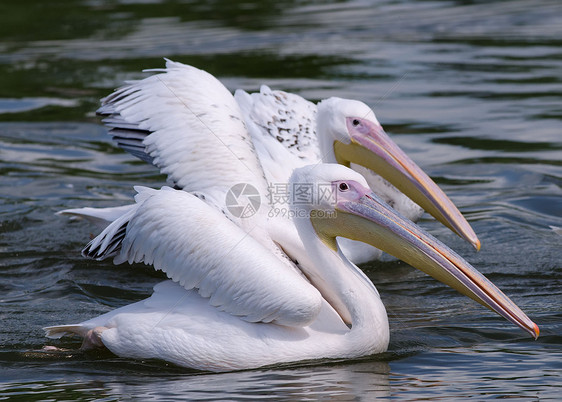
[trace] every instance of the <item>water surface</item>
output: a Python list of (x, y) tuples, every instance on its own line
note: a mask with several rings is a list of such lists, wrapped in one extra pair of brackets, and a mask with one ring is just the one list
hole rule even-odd
[[(24, 400), (63, 399), (200, 399), (327, 398), (358, 399), (376, 396), (405, 399), (556, 399), (562, 390), (561, 288), (562, 236), (550, 227), (562, 225), (562, 4), (556, 0), (486, 2), (474, 1), (395, 1), (363, 2), (265, 1), (253, 2), (99, 1), (37, 2), (3, 2), (0, 6), (0, 312), (0, 396)], [(542, 328), (537, 342), (501, 318), (401, 262), (375, 262), (362, 267), (377, 286), (389, 313), (392, 340), (388, 353), (352, 361), (309, 362), (237, 373), (209, 374), (182, 369), (156, 361), (138, 362), (103, 353), (78, 353), (79, 340), (50, 341), (43, 337), (42, 326), (77, 322), (147, 297), (162, 276), (143, 266), (118, 266), (81, 259), (79, 251), (96, 229), (54, 215), (55, 211), (72, 207), (121, 205), (130, 202), (135, 184), (159, 187), (165, 180), (156, 170), (114, 147), (94, 114), (99, 99), (128, 79), (141, 78), (143, 69), (163, 66), (163, 57), (191, 64), (217, 75), (230, 89), (257, 90), (262, 83), (316, 100), (336, 96), (360, 99), (370, 105), (394, 140), (444, 188), (468, 219), (484, 245), (479, 253), (426, 215), (420, 224), (460, 253), (502, 289)], [(37, 352), (50, 343), (70, 351), (55, 355)]]

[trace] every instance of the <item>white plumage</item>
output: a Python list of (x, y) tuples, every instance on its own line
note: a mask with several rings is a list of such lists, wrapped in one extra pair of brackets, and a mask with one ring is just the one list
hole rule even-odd
[[(286, 182), (295, 168), (321, 162), (330, 163), (337, 163), (333, 148), (333, 140), (348, 141), (345, 137), (347, 130), (340, 116), (359, 116), (378, 123), (373, 111), (362, 102), (334, 97), (321, 102), (317, 105), (297, 95), (277, 90), (271, 90), (267, 85), (262, 85), (259, 93), (250, 94), (240, 89), (235, 91), (235, 98), (239, 105), (253, 142), (257, 148), (260, 161), (268, 167), (264, 169), (268, 182)], [(352, 163), (352, 168), (362, 174), (373, 191), (403, 215), (416, 222), (424, 212), (421, 208), (386, 180), (369, 169)]]
[[(296, 228), (311, 266), (295, 265), (275, 247), (268, 249), (263, 244), (273, 244), (270, 237), (259, 242), (201, 196), (169, 188), (158, 190), (137, 187), (136, 204), (126, 210), (85, 248), (84, 254), (99, 259), (114, 256), (114, 262), (144, 262), (164, 271), (172, 279), (155, 286), (152, 297), (79, 324), (45, 327), (47, 337), (58, 338), (71, 332), (85, 338), (84, 347), (104, 346), (119, 356), (140, 359), (156, 358), (194, 369), (221, 371), (253, 368), (272, 364), (324, 358), (352, 358), (386, 351), (389, 340), (388, 320), (377, 290), (364, 273), (346, 258), (337, 245), (335, 237), (341, 235), (383, 246), (385, 250), (396, 255), (494, 310), (537, 337), (539, 328), (498, 289), (451, 250), (390, 208), (370, 190), (362, 175), (340, 165), (322, 164), (296, 169), (289, 183), (311, 183), (317, 198), (309, 204), (291, 203)], [(319, 184), (329, 184), (334, 197), (319, 199), (318, 194)], [(348, 326), (344, 314), (349, 315)]]
[(302, 279), (302, 273), (271, 241), (269, 249), (226, 217), (217, 209), (191, 194), (166, 187), (156, 190), (137, 186), (136, 205), (112, 223), (88, 245), (85, 255), (99, 260), (115, 255), (114, 263), (144, 263), (164, 272), (168, 277), (188, 290), (194, 289), (214, 307), (252, 322), (276, 322), (283, 325), (305, 325), (313, 319), (320, 308), (321, 297), (317, 290)]
[[(132, 82), (105, 98), (99, 113), (107, 116), (104, 121), (109, 126), (116, 142), (125, 149), (144, 159), (149, 160), (165, 174), (173, 184), (186, 191), (201, 191), (212, 197), (215, 190), (222, 198), (229, 187), (238, 183), (254, 183), (261, 188), (266, 187), (262, 169), (239, 108), (231, 94), (219, 81), (205, 71), (178, 63), (167, 61), (167, 68), (160, 74), (153, 75), (141, 81)], [(216, 199), (220, 204), (224, 204), (224, 199)]]
[[(234, 97), (216, 78), (202, 70), (167, 60), (165, 70), (149, 70), (159, 73), (142, 80), (130, 82), (103, 100), (102, 106), (99, 110), (114, 139), (120, 146), (134, 155), (157, 166), (175, 186), (188, 191), (204, 191), (218, 207), (224, 207), (224, 200), (220, 199), (226, 188), (238, 183), (250, 183), (263, 190), (262, 197), (269, 198), (271, 208), (287, 209), (287, 205), (274, 205), (280, 197), (273, 197), (270, 190), (286, 184), (290, 175), (295, 168), (322, 162), (338, 163), (334, 147), (334, 142), (349, 143), (353, 140), (345, 121), (351, 115), (381, 128), (377, 135), (383, 135), (383, 152), (390, 152), (389, 146), (396, 146), (386, 136), (371, 109), (362, 102), (333, 98), (322, 101), (317, 106), (297, 95), (262, 87), (260, 92), (251, 94), (238, 89)], [(414, 221), (418, 219), (424, 211), (386, 180), (371, 170), (351, 161), (350, 166), (363, 174), (374, 191), (403, 215)], [(378, 258), (382, 252), (368, 245), (342, 239), (342, 247), (350, 259), (358, 263)], [(455, 218), (472, 230), (454, 206), (429, 178), (425, 176), (438, 193), (456, 213)], [(448, 224), (449, 215), (445, 212), (445, 217), (436, 216), (459, 234), (459, 229)], [(411, 172), (403, 172), (404, 180), (412, 180)], [(432, 192), (423, 191), (422, 199)], [(267, 208), (262, 208), (260, 213), (268, 213)], [(216, 189), (216, 195), (209, 187)]]
[[(252, 237), (206, 201), (189, 193), (165, 187), (159, 191), (137, 186), (136, 204), (128, 209), (87, 246), (83, 253), (98, 260), (114, 256), (114, 262), (144, 262), (164, 271), (172, 279), (155, 286), (153, 295), (146, 300), (127, 306), (80, 324), (47, 327), (47, 337), (58, 338), (71, 332), (87, 338), (89, 345), (104, 345), (119, 356), (143, 359), (156, 358), (193, 368), (218, 371), (249, 368), (276, 363), (318, 358), (353, 357), (384, 351), (389, 341), (388, 323), (380, 297), (366, 276), (339, 252), (332, 251), (319, 239), (311, 225), (306, 223), (299, 228), (304, 245), (322, 276), (323, 285), (337, 296), (346, 308), (354, 325), (351, 331), (335, 310), (285, 254), (281, 256), (273, 249), (267, 249)], [(335, 178), (356, 181), (365, 189), (366, 183), (360, 175), (338, 164), (313, 167), (317, 182)], [(307, 214), (319, 205), (306, 205), (299, 208)]]

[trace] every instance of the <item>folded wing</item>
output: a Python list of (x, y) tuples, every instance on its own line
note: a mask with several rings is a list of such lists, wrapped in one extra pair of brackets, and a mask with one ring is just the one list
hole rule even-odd
[(102, 259), (113, 256), (116, 264), (125, 262), (150, 264), (187, 289), (195, 289), (215, 307), (251, 322), (275, 322), (282, 325), (302, 326), (311, 322), (320, 311), (322, 300), (320, 294), (302, 275), (289, 259), (268, 249), (221, 213), (204, 201), (189, 193), (168, 188), (158, 190), (138, 187), (137, 203), (134, 208), (130, 208), (87, 245), (82, 254), (92, 258)]

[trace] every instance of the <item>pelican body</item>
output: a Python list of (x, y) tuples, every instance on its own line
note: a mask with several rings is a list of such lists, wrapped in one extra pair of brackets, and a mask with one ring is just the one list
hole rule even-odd
[[(324, 358), (353, 358), (386, 351), (389, 340), (389, 330), (386, 312), (375, 287), (362, 271), (344, 256), (335, 238), (343, 236), (372, 244), (428, 273), (500, 314), (534, 336), (538, 336), (538, 327), (496, 287), (454, 252), (391, 208), (368, 188), (368, 184), (360, 174), (340, 165), (325, 164), (295, 169), (289, 184), (310, 183), (315, 192), (327, 185), (331, 190), (331, 197), (315, 196), (310, 204), (292, 204), (295, 227), (317, 270), (311, 272), (301, 269), (285, 254), (280, 256), (277, 249), (266, 247), (245, 232), (202, 196), (168, 188), (157, 190), (138, 187), (135, 207), (128, 210), (85, 247), (84, 254), (99, 259), (114, 256), (114, 262), (144, 262), (164, 271), (171, 279), (155, 286), (153, 295), (149, 298), (76, 325), (46, 327), (47, 337), (57, 338), (71, 332), (83, 336), (88, 346), (104, 346), (119, 356), (138, 359), (161, 359), (181, 366), (203, 370), (222, 371), (246, 369), (281, 363)], [(351, 319), (348, 326), (338, 311), (316, 286), (320, 281), (345, 307)]]

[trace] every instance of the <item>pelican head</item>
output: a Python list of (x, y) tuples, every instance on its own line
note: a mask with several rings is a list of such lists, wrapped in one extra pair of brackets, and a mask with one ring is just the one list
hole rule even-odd
[[(365, 180), (360, 174), (340, 165), (334, 164), (323, 164), (296, 169), (291, 179), (291, 183), (309, 183), (315, 192), (317, 199), (309, 205), (307, 211), (314, 230), (320, 239), (333, 250), (338, 251), (336, 237), (341, 236), (370, 244), (404, 261), (494, 311), (527, 332), (535, 338), (539, 336), (539, 328), (498, 288), (461, 257), (445, 245), (391, 208), (370, 190)], [(322, 188), (330, 188), (332, 192), (329, 197), (323, 194)], [(292, 202), (297, 195), (293, 193)]]
[(480, 242), (470, 225), (452, 202), (428, 175), (407, 156), (387, 135), (369, 107), (360, 101), (337, 98), (333, 97), (318, 103), (317, 129), (319, 134), (320, 149), (326, 162), (336, 162), (349, 167), (352, 162), (370, 169), (387, 180), (442, 223), (474, 246), (476, 250), (480, 250)]

